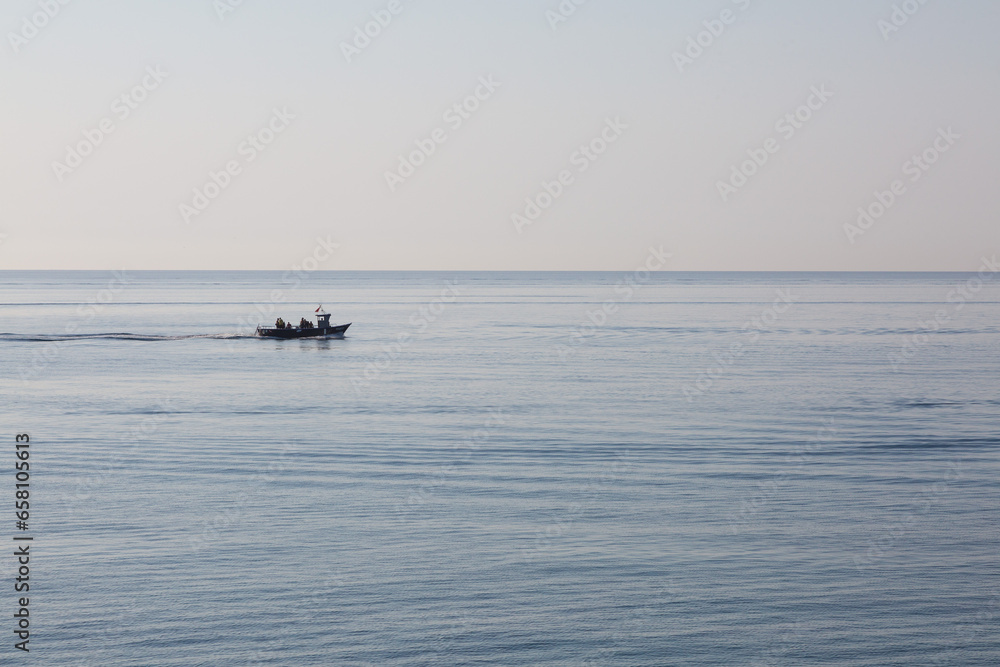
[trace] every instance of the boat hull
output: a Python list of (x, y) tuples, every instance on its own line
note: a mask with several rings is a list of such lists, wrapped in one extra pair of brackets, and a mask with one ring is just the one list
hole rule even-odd
[(352, 323), (321, 328), (320, 327), (306, 328), (284, 328), (282, 329), (257, 327), (256, 336), (271, 338), (289, 339), (300, 338), (339, 337), (343, 337), (345, 332)]

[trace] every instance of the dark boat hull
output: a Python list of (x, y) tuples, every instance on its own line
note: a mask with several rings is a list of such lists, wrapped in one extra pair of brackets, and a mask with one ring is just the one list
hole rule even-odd
[(264, 337), (285, 339), (302, 338), (332, 337), (342, 337), (351, 323), (322, 328), (315, 327), (313, 328), (266, 328), (258, 327), (256, 332), (258, 336)]

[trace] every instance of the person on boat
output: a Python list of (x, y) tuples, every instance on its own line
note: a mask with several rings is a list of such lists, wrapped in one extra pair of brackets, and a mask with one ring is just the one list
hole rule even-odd
[(300, 321), (300, 328), (306, 329), (308, 328), (312, 328), (312, 326), (310, 322), (309, 322), (303, 317)]
[(282, 318), (278, 317), (276, 321), (275, 328), (280, 329), (281, 329), (285, 328), (285, 324)]

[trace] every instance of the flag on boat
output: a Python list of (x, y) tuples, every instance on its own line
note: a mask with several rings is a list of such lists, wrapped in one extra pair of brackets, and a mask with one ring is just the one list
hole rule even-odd
[(322, 310), (322, 305), (320, 305), (314, 312), (318, 313), (319, 312)]

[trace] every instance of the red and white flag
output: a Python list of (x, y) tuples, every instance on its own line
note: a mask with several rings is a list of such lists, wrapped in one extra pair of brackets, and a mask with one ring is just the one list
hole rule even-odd
[(319, 312), (322, 310), (322, 305), (320, 305), (314, 312), (318, 313)]

